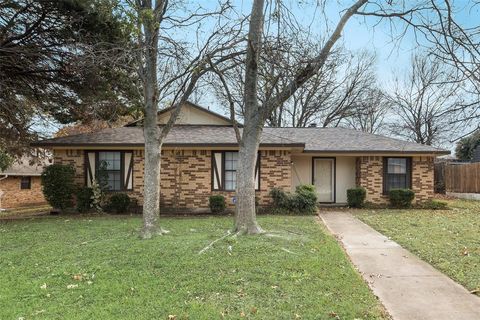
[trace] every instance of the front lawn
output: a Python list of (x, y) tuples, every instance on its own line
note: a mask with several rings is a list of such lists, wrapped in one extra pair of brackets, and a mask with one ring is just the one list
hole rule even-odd
[(357, 212), (357, 217), (377, 230), (389, 237), (448, 275), (453, 279), (460, 283), (470, 290), (480, 289), (480, 201), (453, 200), (448, 202), (452, 210), (440, 211), (418, 210), (361, 210)]
[(24, 207), (18, 208), (8, 209), (4, 211), (0, 211), (0, 218), (10, 217), (15, 216), (13, 217), (30, 216), (35, 215), (44, 214), (48, 213), (51, 209), (51, 206), (47, 205), (37, 205), (35, 206)]
[(0, 319), (220, 319), (224, 318), (275, 319), (384, 319), (382, 307), (356, 272), (336, 242), (313, 217), (261, 216), (259, 222), (270, 234), (260, 236), (228, 237), (216, 243), (202, 254), (197, 254), (210, 243), (223, 236), (232, 224), (232, 217), (186, 218), (162, 218), (163, 226), (171, 232), (167, 235), (150, 240), (139, 240), (136, 232), (142, 223), (139, 217), (120, 218), (108, 217), (66, 217), (0, 222)]

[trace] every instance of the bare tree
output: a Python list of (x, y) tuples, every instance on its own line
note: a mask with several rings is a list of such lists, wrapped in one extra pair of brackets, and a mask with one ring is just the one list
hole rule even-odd
[[(143, 122), (145, 142), (145, 156), (143, 222), (143, 227), (141, 233), (141, 238), (150, 238), (157, 234), (166, 232), (159, 226), (160, 202), (160, 166), (162, 146), (164, 140), (174, 124), (180, 112), (182, 106), (193, 92), (199, 79), (214, 66), (235, 56), (237, 53), (231, 50), (240, 39), (237, 39), (242, 26), (242, 22), (231, 25), (221, 19), (230, 8), (228, 3), (222, 4), (214, 11), (206, 11), (200, 6), (191, 9), (192, 4), (180, 2), (170, 2), (166, 0), (137, 0), (129, 6), (134, 9), (134, 17), (137, 27), (138, 60), (142, 62), (138, 72), (143, 87), (144, 109), (145, 116)], [(171, 116), (165, 125), (161, 127), (157, 124), (157, 113), (160, 106), (174, 107)], [(214, 19), (215, 30), (204, 39), (199, 31), (200, 23), (207, 19)], [(191, 31), (197, 32), (194, 42), (185, 40), (191, 38)], [(173, 36), (176, 32), (184, 35), (183, 41)], [(191, 27), (197, 25), (197, 29)]]
[(260, 141), (260, 137), (264, 124), (271, 113), (286, 101), (301, 87), (310, 79), (319, 72), (325, 64), (346, 23), (367, 0), (356, 1), (352, 6), (345, 11), (333, 32), (317, 55), (298, 66), (289, 81), (277, 92), (269, 91), (264, 102), (260, 104), (257, 94), (260, 57), (263, 47), (262, 37), (264, 21), (264, 0), (254, 0), (250, 18), (245, 69), (244, 112), (244, 125), (239, 146), (239, 158), (237, 170), (236, 187), (237, 199), (235, 217), (235, 228), (238, 232), (252, 234), (263, 232), (256, 221), (255, 208), (255, 190), (254, 186), (255, 164)]
[(435, 58), (424, 55), (415, 55), (411, 61), (411, 68), (404, 77), (395, 79), (395, 88), (393, 93), (388, 96), (394, 112), (390, 126), (392, 134), (397, 135), (422, 144), (430, 145), (441, 142), (455, 134), (460, 126), (454, 124), (464, 103), (462, 92), (463, 83), (456, 80), (456, 71)]
[(350, 127), (354, 129), (369, 133), (378, 133), (382, 132), (386, 124), (386, 117), (391, 106), (390, 102), (383, 91), (378, 88), (367, 88), (367, 90), (363, 91), (361, 96), (357, 102), (360, 106), (357, 108), (357, 112), (353, 113), (350, 117), (345, 118), (344, 122)]
[(459, 124), (465, 127), (473, 125), (473, 129), (469, 133), (475, 131), (478, 127), (478, 119), (480, 115), (480, 77), (479, 73), (480, 61), (480, 26), (469, 19), (463, 19), (460, 17), (470, 14), (478, 9), (478, 1), (432, 0), (427, 1), (419, 1), (412, 5), (408, 1), (403, 1), (383, 3), (376, 1), (365, 7), (363, 11), (357, 13), (362, 16), (377, 19), (376, 24), (384, 22), (389, 25), (394, 43), (399, 43), (405, 35), (410, 32), (415, 40), (417, 47), (422, 48), (430, 55), (437, 58), (437, 60), (450, 65), (455, 68), (463, 74), (463, 80), (470, 82), (470, 90), (464, 93), (472, 97), (472, 101), (466, 102), (458, 108), (458, 116), (449, 124), (455, 126)]
[[(397, 19), (405, 23), (405, 28), (398, 33), (393, 25), (391, 32), (397, 35), (397, 39), (401, 39), (408, 30), (421, 31), (430, 30), (440, 21), (430, 19), (431, 13), (435, 8), (434, 0), (413, 2), (405, 1), (376, 1), (360, 0), (354, 1), (350, 7), (343, 11), (339, 20), (332, 29), (326, 28), (332, 31), (321, 46), (317, 54), (312, 57), (306, 57), (300, 61), (296, 61), (295, 67), (288, 70), (277, 68), (277, 72), (271, 73), (273, 79), (270, 83), (274, 83), (284, 78), (284, 85), (279, 89), (273, 90), (273, 86), (264, 88), (265, 100), (259, 100), (257, 92), (259, 85), (260, 59), (262, 52), (265, 48), (262, 36), (262, 27), (265, 21), (263, 16), (265, 0), (255, 0), (253, 4), (250, 19), (250, 26), (248, 38), (243, 101), (244, 126), (240, 142), (239, 157), (237, 172), (237, 197), (235, 221), (236, 228), (239, 232), (254, 233), (262, 232), (256, 221), (254, 202), (254, 164), (260, 141), (259, 140), (264, 124), (274, 110), (278, 109), (313, 77), (320, 72), (327, 62), (335, 45), (340, 37), (345, 25), (352, 16), (359, 15), (379, 20), (386, 19), (390, 21)], [(275, 2), (275, 5), (283, 6), (282, 2)], [(275, 17), (279, 16), (279, 12), (275, 12)], [(271, 61), (277, 57), (272, 55)], [(287, 24), (290, 28), (294, 23)], [(302, 34), (301, 27), (298, 33)]]
[(344, 53), (342, 55), (336, 54), (334, 57), (335, 63), (331, 66), (327, 65), (296, 91), (294, 95), (283, 104), (284, 109), (282, 113), (283, 118), (282, 125), (288, 125), (296, 127), (305, 127), (312, 123), (317, 123), (322, 127), (335, 127), (354, 115), (362, 112), (363, 105), (360, 101), (365, 92), (370, 90), (374, 87), (376, 82), (374, 68), (375, 57), (365, 51), (355, 55)]

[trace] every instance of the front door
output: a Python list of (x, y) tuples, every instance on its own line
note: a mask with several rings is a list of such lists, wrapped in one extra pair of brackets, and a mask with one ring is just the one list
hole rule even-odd
[(335, 185), (335, 172), (334, 174), (335, 166), (335, 159), (331, 158), (314, 158), (313, 169), (313, 185), (315, 186), (317, 193), (319, 202), (327, 203), (331, 203), (335, 202), (335, 195), (334, 191)]

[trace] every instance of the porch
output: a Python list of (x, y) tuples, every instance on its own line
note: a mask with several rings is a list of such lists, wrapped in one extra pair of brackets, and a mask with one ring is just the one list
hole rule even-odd
[(291, 158), (292, 168), (292, 189), (301, 184), (311, 184), (315, 186), (318, 194), (318, 198), (320, 203), (325, 205), (330, 204), (342, 205), (347, 203), (347, 189), (352, 188), (356, 186), (356, 161), (357, 157), (353, 156), (331, 156), (303, 154), (292, 154)]

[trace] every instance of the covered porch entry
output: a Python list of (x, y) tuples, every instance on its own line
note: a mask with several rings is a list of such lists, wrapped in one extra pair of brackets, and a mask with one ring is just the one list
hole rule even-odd
[(292, 187), (294, 191), (296, 186), (303, 184), (311, 184), (315, 186), (317, 193), (319, 202), (326, 204), (347, 204), (347, 197), (346, 193), (347, 189), (355, 187), (356, 183), (356, 157), (352, 156), (336, 156), (316, 154), (309, 155), (303, 154), (293, 154), (291, 158), (292, 160)]

